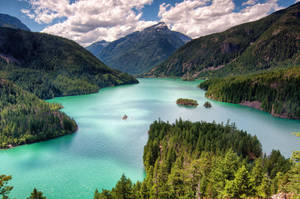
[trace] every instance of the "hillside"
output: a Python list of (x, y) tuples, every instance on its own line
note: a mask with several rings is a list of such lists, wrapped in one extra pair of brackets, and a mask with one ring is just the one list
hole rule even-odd
[(274, 71), (264, 72), (260, 74), (238, 76), (219, 79), (214, 79), (208, 80), (200, 84), (200, 88), (207, 90), (206, 97), (220, 101), (240, 104), (248, 106), (271, 113), (274, 116), (286, 118), (300, 119), (300, 67), (293, 67), (286, 69), (279, 69)]
[(30, 31), (30, 29), (18, 19), (17, 18), (6, 14), (1, 14), (0, 12), (0, 27), (12, 28), (17, 29), (25, 30), (26, 31)]
[(118, 70), (132, 74), (138, 74), (143, 73), (149, 70), (156, 65), (162, 62), (172, 54), (180, 47), (190, 40), (190, 38), (180, 33), (169, 30), (169, 28), (162, 22), (158, 24), (147, 28), (139, 32), (135, 32), (113, 42), (112, 42), (107, 46), (102, 49), (97, 57), (109, 66)]
[(100, 53), (103, 48), (109, 45), (109, 42), (108, 42), (104, 40), (100, 41), (94, 43), (87, 47), (85, 48), (95, 56), (97, 57)]
[(42, 33), (35, 33), (7, 28), (0, 28), (0, 78), (9, 79), (24, 89), (33, 93), (43, 99), (47, 99), (59, 96), (86, 94), (96, 92), (103, 87), (139, 82), (131, 76), (109, 68), (100, 61), (89, 52), (75, 42), (62, 38)]
[(280, 66), (288, 66), (300, 64), (300, 2), (286, 9), (278, 11), (268, 16), (257, 21), (244, 24), (231, 28), (226, 31), (198, 38), (188, 43), (179, 49), (168, 59), (148, 72), (143, 75), (147, 77), (157, 77), (174, 76), (188, 78), (194, 78), (212, 76), (224, 76), (250, 73), (262, 70), (273, 68)]
[(279, 151), (273, 150), (269, 156), (263, 156), (261, 152), (261, 146), (256, 137), (236, 129), (234, 125), (226, 124), (220, 124), (201, 122), (192, 122), (178, 120), (175, 124), (171, 124), (160, 121), (155, 121), (150, 127), (148, 141), (144, 149), (144, 163), (147, 175), (143, 182), (138, 182), (134, 184), (123, 175), (112, 191), (104, 190), (100, 193), (96, 190), (94, 199), (107, 198), (115, 199), (124, 198), (131, 198), (135, 199), (144, 198), (155, 198), (159, 199), (170, 198), (234, 198), (238, 199), (243, 198), (266, 198), (279, 192), (284, 192), (285, 198), (298, 198), (300, 193), (299, 184), (300, 164), (284, 158)]
[(62, 107), (57, 104), (50, 104), (41, 100), (34, 95), (20, 88), (9, 81), (0, 78), (0, 148), (4, 148), (46, 140), (68, 134), (73, 133), (77, 130), (77, 126), (74, 120), (70, 118), (65, 114), (58, 110)]

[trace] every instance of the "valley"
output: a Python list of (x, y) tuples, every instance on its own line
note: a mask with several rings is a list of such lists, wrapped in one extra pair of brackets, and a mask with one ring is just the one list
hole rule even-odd
[[(300, 108), (300, 2), (249, 0), (175, 1), (164, 3), (155, 1), (67, 1), (43, 0), (25, 1), (12, 0), (0, 6), (0, 19), (0, 196), (4, 199), (14, 198), (41, 199), (145, 199), (212, 198), (243, 199), (261, 198), (300, 199), (300, 153), (299, 148)], [(19, 19), (9, 14), (14, 13)]]
[[(230, 123), (235, 123), (236, 127), (256, 136), (262, 144), (262, 151), (268, 154), (274, 149), (279, 149), (285, 157), (289, 157), (292, 151), (299, 149), (299, 139), (291, 132), (298, 132), (300, 128), (299, 120), (292, 120), (276, 118), (267, 113), (239, 105), (210, 101), (213, 107), (209, 110), (202, 106), (192, 109), (177, 106), (175, 102), (180, 97), (196, 99), (200, 105), (206, 103), (205, 92), (197, 87), (201, 81), (188, 82), (177, 79), (139, 79), (139, 84), (105, 88), (94, 94), (78, 96), (59, 97), (47, 102), (61, 103), (64, 107), (62, 111), (74, 119), (78, 125), (79, 129), (77, 133), (48, 141), (19, 147), (4, 151), (0, 151), (0, 158), (2, 162), (0, 169), (3, 173), (12, 175), (13, 179), (11, 183), (14, 187), (11, 196), (18, 198), (23, 198), (32, 192), (33, 186), (42, 191), (47, 198), (92, 198), (96, 187), (99, 191), (103, 189), (112, 189), (123, 173), (134, 182), (143, 180), (145, 176), (143, 161), (144, 146), (147, 142), (149, 126), (153, 121), (160, 119), (171, 123), (180, 118), (184, 120), (213, 122), (226, 124), (230, 118)], [(128, 120), (121, 120), (124, 114), (128, 115)]]

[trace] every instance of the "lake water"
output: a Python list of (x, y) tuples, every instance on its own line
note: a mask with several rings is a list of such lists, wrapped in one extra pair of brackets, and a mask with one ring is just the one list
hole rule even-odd
[[(133, 181), (142, 180), (145, 176), (142, 159), (144, 146), (147, 140), (147, 131), (150, 124), (157, 119), (173, 122), (179, 117), (193, 121), (203, 120), (207, 121), (226, 122), (229, 118), (237, 127), (257, 136), (262, 143), (264, 152), (268, 153), (273, 149), (280, 149), (283, 154), (288, 157), (292, 151), (300, 148), (299, 139), (291, 132), (300, 131), (300, 121), (276, 118), (267, 113), (243, 106), (211, 101), (213, 107), (207, 110), (201, 105), (207, 100), (204, 96), (204, 92), (197, 87), (200, 81), (189, 82), (169, 79), (140, 79), (140, 84), (101, 89), (99, 93), (90, 95), (56, 98), (49, 101), (61, 103), (65, 107), (63, 111), (76, 120), (79, 126), (77, 133), (45, 142), (22, 146), (13, 149), (0, 151), (0, 174), (12, 175), (13, 179), (10, 184), (15, 186), (11, 196), (21, 199), (28, 197), (34, 187), (44, 192), (48, 199), (92, 199), (96, 187), (100, 190), (104, 188), (109, 189), (113, 187), (123, 173)], [(175, 102), (180, 97), (197, 99), (200, 105), (196, 108), (186, 108), (177, 106)], [(128, 120), (121, 120), (124, 114), (128, 115)]]

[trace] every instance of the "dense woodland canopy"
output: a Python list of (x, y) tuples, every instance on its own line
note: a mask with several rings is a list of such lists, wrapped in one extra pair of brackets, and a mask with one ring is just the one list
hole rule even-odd
[(34, 94), (43, 99), (47, 99), (59, 96), (86, 94), (95, 92), (104, 87), (138, 82), (135, 78), (129, 75), (112, 69), (108, 67), (86, 50), (75, 42), (59, 37), (42, 33), (36, 33), (8, 28), (0, 28), (0, 78), (9, 79), (24, 89)]
[(77, 126), (74, 120), (70, 118), (64, 113), (59, 111), (62, 105), (56, 104), (52, 104), (45, 102), (34, 95), (20, 88), (7, 80), (0, 79), (0, 148), (7, 148), (13, 146), (31, 143), (48, 139), (72, 133), (77, 130)]
[(238, 76), (218, 79), (211, 79), (201, 83), (200, 88), (207, 90), (206, 96), (212, 99), (232, 103), (239, 103), (256, 101), (260, 103), (260, 108), (276, 116), (282, 117), (300, 119), (300, 67), (293, 67), (286, 69), (279, 69), (277, 70), (264, 72), (259, 74)]
[[(287, 159), (281, 155), (279, 151), (274, 150), (267, 156), (262, 154), (261, 145), (256, 136), (252, 136), (243, 131), (237, 130), (233, 124), (221, 124), (201, 122), (193, 122), (178, 120), (175, 124), (171, 124), (160, 121), (156, 121), (150, 126), (149, 135), (149, 139), (144, 149), (144, 163), (147, 175), (143, 182), (134, 183), (123, 175), (112, 190), (95, 191), (94, 195), (94, 199), (174, 199), (180, 198), (184, 199), (197, 198), (269, 198), (269, 196), (279, 193), (283, 194), (287, 197), (297, 199), (300, 197), (300, 159), (299, 152), (293, 154), (291, 159)], [(10, 192), (13, 188), (9, 183), (11, 176), (2, 175), (0, 178), (0, 195), (4, 198), (8, 198)], [(30, 199), (45, 199), (43, 193), (34, 189), (29, 198)]]
[(279, 151), (274, 151), (268, 156), (262, 154), (261, 145), (257, 138), (237, 129), (231, 124), (220, 124), (201, 122), (192, 123), (192, 122), (179, 120), (175, 124), (171, 124), (160, 121), (155, 121), (151, 126), (149, 132), (149, 139), (144, 150), (144, 163), (147, 175), (144, 181), (135, 184), (123, 175), (117, 184), (111, 191), (103, 190), (100, 192), (96, 189), (94, 199), (143, 199), (208, 198), (266, 198), (279, 192), (288, 193), (289, 197), (300, 198), (300, 170), (299, 155), (290, 160), (283, 157)]

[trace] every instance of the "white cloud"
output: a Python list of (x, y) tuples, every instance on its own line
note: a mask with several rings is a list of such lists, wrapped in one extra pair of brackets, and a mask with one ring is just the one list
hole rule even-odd
[[(231, 0), (185, 0), (181, 3), (179, 3), (174, 6), (167, 4), (162, 4), (160, 7), (159, 16), (161, 20), (168, 24), (171, 29), (177, 31), (184, 33), (193, 38), (194, 38), (222, 31), (239, 24), (259, 19), (267, 15), (271, 12), (282, 8), (278, 7), (277, 0), (268, 0), (264, 3), (258, 3), (250, 5), (243, 9), (238, 12), (234, 12), (235, 6), (234, 2)], [(247, 3), (254, 3), (250, 1)]]
[[(142, 13), (142, 9), (146, 4), (151, 4), (154, 0), (77, 0), (70, 5), (69, 0), (25, 0), (30, 4), (32, 9), (22, 9), (22, 12), (39, 23), (46, 24), (50, 24), (41, 32), (45, 32), (65, 37), (76, 41), (82, 45), (86, 46), (96, 41), (103, 40), (112, 41), (135, 31), (141, 30), (148, 26), (155, 24), (155, 21), (145, 21), (141, 19)], [(235, 5), (233, 0), (184, 0), (180, 3), (177, 3), (173, 6), (169, 4), (163, 3), (160, 7), (158, 15), (162, 21), (163, 21), (173, 30), (181, 32), (193, 38), (225, 30), (233, 26), (261, 18), (273, 11), (278, 9), (277, 0), (268, 0), (264, 3), (260, 3), (256, 0), (248, 0), (244, 2), (245, 8), (235, 13)]]
[(23, 9), (22, 12), (35, 20), (36, 22), (41, 23), (50, 24), (56, 19), (62, 19), (57, 24), (47, 26), (42, 32), (45, 32), (61, 36), (72, 39), (85, 46), (90, 44), (96, 41), (104, 39), (110, 41), (117, 39), (122, 36), (124, 36), (132, 32), (140, 30), (148, 26), (152, 25), (157, 22), (149, 21), (145, 21), (141, 20), (141, 10), (145, 4), (151, 4), (153, 0), (78, 0), (71, 4), (70, 5), (69, 0), (26, 0), (32, 7), (31, 11)]
[(257, 3), (257, 0), (249, 0), (247, 1), (242, 3), (242, 6), (253, 5)]
[(295, 4), (296, 3), (300, 2), (300, 0), (295, 0)]
[(34, 19), (35, 17), (35, 15), (29, 12), (31, 11), (26, 9), (21, 9), (21, 12), (26, 15), (31, 19)]

